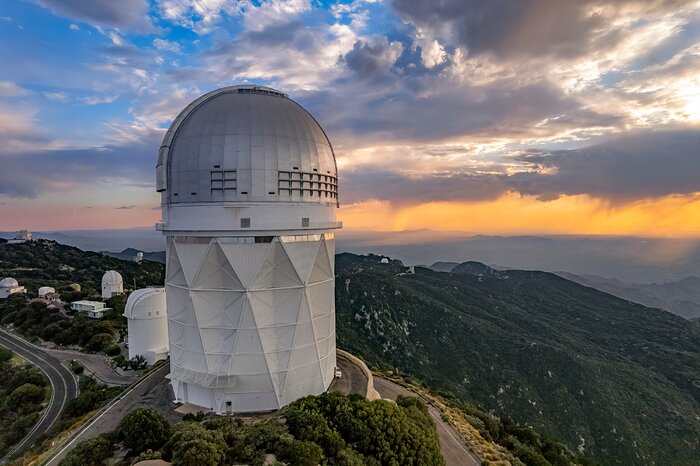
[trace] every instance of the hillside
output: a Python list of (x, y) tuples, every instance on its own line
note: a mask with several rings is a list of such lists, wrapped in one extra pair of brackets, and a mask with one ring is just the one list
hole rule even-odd
[(695, 464), (700, 454), (700, 331), (699, 326), (669, 313), (644, 307), (577, 284), (550, 273), (529, 271), (496, 271), (472, 263), (460, 268), (467, 273), (441, 273), (417, 267), (415, 275), (405, 274), (401, 263), (379, 264), (379, 257), (339, 254), (336, 261), (338, 346), (354, 352), (376, 367), (398, 371), (424, 380), (429, 386), (451, 392), (459, 398), (472, 402), (566, 442), (572, 449), (604, 464)]
[(139, 264), (133, 262), (105, 256), (99, 253), (86, 251), (49, 240), (41, 240), (20, 244), (8, 244), (0, 240), (0, 277), (13, 277), (33, 292), (40, 286), (47, 285), (57, 287), (71, 283), (80, 283), (85, 289), (100, 290), (102, 276), (106, 270), (116, 270), (123, 276), (125, 288), (132, 288), (135, 280), (137, 287), (162, 286), (164, 279), (164, 265), (146, 260)]
[(135, 255), (139, 252), (143, 252), (144, 260), (159, 262), (165, 264), (166, 259), (166, 255), (165, 251), (148, 252), (144, 252), (133, 248), (127, 248), (120, 252), (101, 251), (101, 253), (108, 256), (131, 261)]
[(615, 279), (610, 279), (593, 275), (577, 275), (564, 272), (556, 272), (561, 276), (574, 282), (600, 290), (621, 298), (648, 306), (663, 309), (690, 320), (700, 318), (700, 278), (693, 276), (687, 277), (681, 280), (656, 284), (636, 284), (628, 283)]

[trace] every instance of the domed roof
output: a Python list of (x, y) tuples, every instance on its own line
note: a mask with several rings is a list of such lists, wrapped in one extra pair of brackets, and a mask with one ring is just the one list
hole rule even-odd
[(335, 157), (331, 144), (317, 121), (302, 107), (285, 94), (270, 88), (258, 86), (232, 86), (213, 91), (192, 102), (175, 120), (166, 134), (160, 150), (158, 166), (158, 191), (163, 192), (163, 204), (242, 202), (309, 202), (337, 205), (337, 181)]
[(138, 319), (140, 320), (149, 319), (166, 318), (166, 296), (164, 288), (146, 288), (144, 289), (139, 289), (130, 294), (127, 301), (123, 315), (129, 319)]
[(106, 271), (102, 278), (102, 284), (123, 284), (123, 279), (121, 275), (116, 271), (112, 270)]
[(45, 286), (44, 287), (40, 287), (38, 290), (38, 295), (40, 296), (44, 296), (48, 294), (52, 294), (56, 292), (54, 288), (53, 287)]
[(1, 280), (0, 281), (0, 288), (9, 288), (18, 287), (19, 283), (14, 278), (8, 277)]

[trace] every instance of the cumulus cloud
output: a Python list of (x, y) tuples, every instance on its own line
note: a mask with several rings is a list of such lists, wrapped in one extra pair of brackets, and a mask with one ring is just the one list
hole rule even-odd
[(392, 0), (391, 5), (407, 20), (437, 37), (443, 37), (456, 45), (464, 46), (471, 54), (490, 53), (502, 56), (520, 55), (570, 58), (587, 54), (594, 50), (600, 50), (619, 40), (623, 31), (643, 15), (662, 15), (675, 12), (688, 7), (690, 2), (679, 0), (609, 0), (605, 1), (587, 0), (572, 2), (553, 0), (527, 0), (523, 1), (495, 0), (485, 2), (478, 0), (447, 0), (437, 3), (418, 0)]
[(149, 15), (149, 6), (147, 0), (122, 0), (118, 1), (108, 0), (93, 0), (86, 2), (79, 0), (36, 0), (37, 3), (58, 15), (100, 26), (114, 27), (138, 33), (146, 33), (155, 32), (156, 28), (152, 24)]
[(178, 53), (182, 52), (180, 44), (162, 39), (156, 38), (153, 42), (154, 47), (159, 50), (170, 51), (168, 52)]
[(386, 73), (390, 70), (403, 51), (403, 44), (397, 41), (389, 43), (388, 39), (384, 35), (366, 40), (359, 40), (353, 45), (353, 49), (345, 55), (344, 59), (349, 69), (356, 73), (356, 75), (363, 79)]

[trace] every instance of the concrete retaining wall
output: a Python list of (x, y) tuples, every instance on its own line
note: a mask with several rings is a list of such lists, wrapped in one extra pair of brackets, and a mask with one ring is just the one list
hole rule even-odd
[(367, 391), (365, 397), (369, 400), (375, 400), (382, 399), (378, 392), (374, 389), (373, 379), (373, 375), (365, 363), (360, 359), (346, 351), (340, 349), (336, 349), (337, 355), (338, 355), (347, 359), (360, 368), (366, 377), (368, 381), (367, 387)]

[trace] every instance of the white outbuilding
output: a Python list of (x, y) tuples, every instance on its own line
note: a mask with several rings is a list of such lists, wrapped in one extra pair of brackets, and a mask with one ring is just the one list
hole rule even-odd
[(167, 358), (169, 345), (166, 308), (166, 297), (164, 288), (146, 288), (137, 290), (129, 295), (123, 315), (127, 318), (128, 327), (129, 359), (139, 355), (143, 356), (150, 366), (157, 361)]
[(114, 296), (123, 294), (123, 278), (118, 272), (113, 270), (109, 270), (103, 275), (102, 280), (102, 295), (103, 299), (108, 299)]
[(25, 286), (20, 286), (18, 282), (14, 278), (8, 277), (0, 280), (0, 299), (4, 299), (8, 298), (11, 294), (20, 293), (25, 293), (26, 291)]
[(46, 296), (48, 295), (55, 294), (56, 290), (52, 287), (47, 286), (43, 286), (38, 289), (38, 296), (44, 298), (48, 297)]

